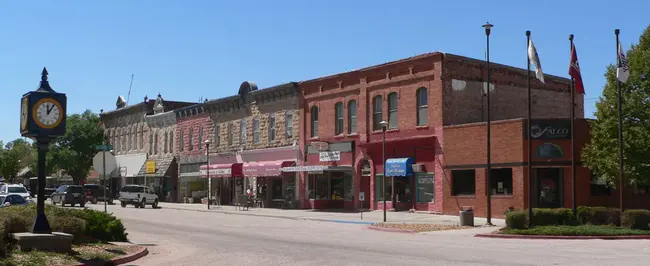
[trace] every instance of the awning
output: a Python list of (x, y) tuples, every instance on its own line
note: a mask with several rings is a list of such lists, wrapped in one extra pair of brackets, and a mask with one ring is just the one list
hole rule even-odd
[(308, 165), (304, 166), (293, 166), (285, 167), (281, 168), (282, 172), (313, 172), (334, 171), (351, 171), (355, 169), (351, 166), (337, 166), (317, 165)]
[(169, 176), (167, 173), (174, 159), (173, 157), (168, 157), (170, 158), (154, 159), (149, 159), (155, 162), (155, 173), (147, 173), (146, 168), (146, 163), (143, 165), (137, 175), (137, 176), (152, 177), (160, 177)]
[(281, 160), (277, 161), (273, 161), (253, 162), (243, 163), (243, 173), (245, 177), (255, 177), (274, 176), (278, 176), (282, 173), (281, 169), (284, 167), (294, 166), (296, 162), (292, 161), (284, 161)]
[(147, 154), (134, 154), (132, 155), (121, 155), (115, 156), (117, 162), (117, 166), (113, 173), (121, 177), (132, 177), (137, 176), (139, 172), (145, 163), (147, 159)]
[[(243, 177), (242, 168), (242, 163), (235, 163), (231, 164), (209, 164), (209, 176), (210, 178), (237, 177)], [(200, 165), (200, 178), (208, 178), (208, 173), (206, 169), (208, 169), (207, 165)]]
[(387, 159), (385, 165), (385, 176), (409, 176), (413, 174), (412, 164), (414, 164), (414, 160), (409, 157), (405, 158), (395, 158)]

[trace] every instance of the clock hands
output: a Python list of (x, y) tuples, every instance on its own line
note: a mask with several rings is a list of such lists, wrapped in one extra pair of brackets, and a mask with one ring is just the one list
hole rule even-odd
[(55, 106), (54, 104), (50, 104), (49, 107), (45, 107), (47, 108), (47, 113), (45, 114), (49, 115), (52, 110)]

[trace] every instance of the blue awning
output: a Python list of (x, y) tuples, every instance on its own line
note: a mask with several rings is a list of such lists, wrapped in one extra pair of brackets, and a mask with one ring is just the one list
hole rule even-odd
[(395, 158), (387, 159), (385, 165), (385, 176), (409, 176), (413, 174), (412, 164), (414, 164), (414, 159), (409, 157), (407, 158)]

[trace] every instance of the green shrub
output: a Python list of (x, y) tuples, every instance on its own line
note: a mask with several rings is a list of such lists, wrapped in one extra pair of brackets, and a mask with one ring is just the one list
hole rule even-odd
[(506, 222), (507, 228), (512, 229), (523, 229), (527, 228), (527, 221), (528, 216), (526, 212), (522, 211), (509, 211), (507, 212), (506, 213)]
[(577, 218), (580, 224), (601, 225), (620, 225), (620, 220), (621, 214), (619, 209), (615, 208), (597, 207), (579, 206), (577, 212)]
[(552, 209), (547, 209), (542, 208), (538, 209), (534, 209), (534, 214), (533, 220), (534, 226), (560, 225), (577, 225), (578, 222), (571, 209), (564, 208)]
[(625, 210), (621, 216), (621, 226), (632, 229), (645, 230), (650, 230), (650, 225), (649, 227), (650, 219), (650, 210)]
[(85, 220), (79, 218), (73, 217), (55, 217), (50, 220), (50, 225), (53, 232), (61, 232), (71, 234), (75, 237), (75, 240), (80, 240), (84, 236), (86, 228), (86, 224)]

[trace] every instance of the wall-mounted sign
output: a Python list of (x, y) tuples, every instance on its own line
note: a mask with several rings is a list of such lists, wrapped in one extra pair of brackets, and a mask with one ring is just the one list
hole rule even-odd
[(340, 151), (324, 151), (319, 153), (319, 161), (323, 162), (340, 161), (341, 159), (340, 155)]
[(156, 164), (154, 160), (147, 160), (146, 163), (146, 173), (148, 174), (152, 174), (156, 173)]
[(550, 139), (571, 139), (570, 120), (563, 120), (541, 119), (539, 120), (533, 120), (531, 127), (531, 135), (533, 139), (549, 140)]
[(299, 166), (283, 167), (282, 170), (284, 172), (321, 172), (327, 169), (328, 167), (329, 166), (317, 165), (311, 165), (307, 166)]
[[(216, 177), (219, 176), (230, 176), (232, 172), (232, 169), (230, 168), (222, 168), (218, 169), (210, 169), (209, 172), (210, 176)], [(206, 169), (200, 169), (200, 175), (202, 176), (206, 176), (207, 174), (207, 173)]]

